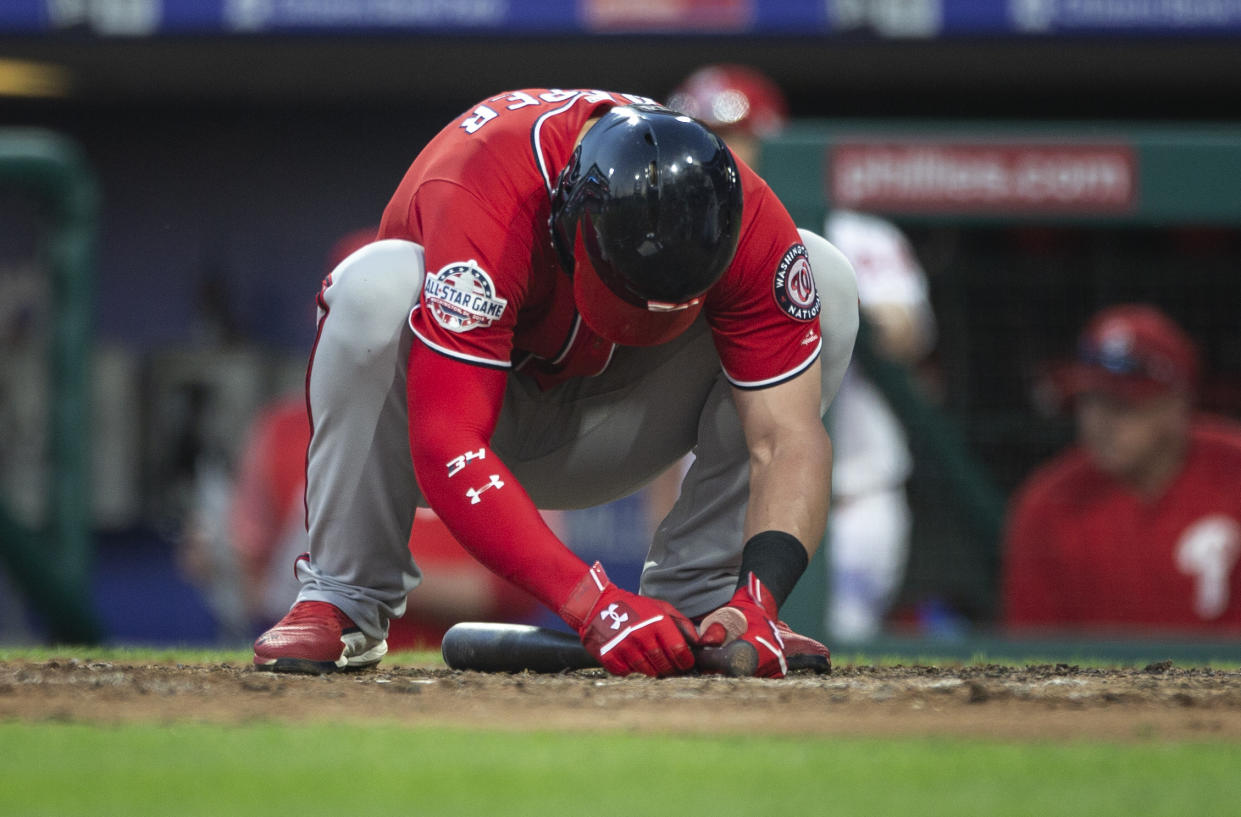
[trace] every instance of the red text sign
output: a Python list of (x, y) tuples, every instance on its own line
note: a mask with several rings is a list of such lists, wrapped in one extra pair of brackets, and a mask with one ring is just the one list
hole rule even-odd
[(895, 142), (839, 143), (829, 148), (827, 182), (833, 206), (875, 210), (988, 212), (1051, 211), (1089, 213), (1128, 211), (1137, 201), (1137, 168), (1133, 149), (1124, 145), (1072, 144), (1012, 144), (921, 142)]

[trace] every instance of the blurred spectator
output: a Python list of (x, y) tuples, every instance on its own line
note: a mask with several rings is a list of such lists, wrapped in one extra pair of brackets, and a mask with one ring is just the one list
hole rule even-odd
[(788, 105), (782, 91), (769, 77), (750, 67), (731, 64), (716, 64), (702, 67), (692, 73), (669, 95), (667, 106), (701, 120), (725, 140), (736, 156), (753, 167), (758, 162), (762, 139), (778, 135), (788, 123)]
[(1073, 399), (1078, 443), (1036, 471), (1016, 495), (1008, 522), (1003, 583), (1006, 626), (1013, 632), (1066, 629), (1093, 634), (1158, 634), (1235, 635), (1241, 632), (1241, 571), (1236, 568), (1241, 551), (1241, 425), (1195, 412), (1194, 404), (1200, 375), (1197, 349), (1184, 331), (1160, 311), (1147, 305), (1122, 305), (1105, 309), (1091, 320), (1080, 337), (1076, 361), (1058, 373), (1058, 385)]
[[(835, 641), (861, 641), (877, 635), (900, 586), (908, 557), (911, 515), (904, 488), (913, 467), (905, 432), (881, 393), (853, 363), (827, 416), (834, 448), (833, 499), (829, 517), (830, 597), (826, 625)], [(848, 257), (856, 272), (862, 317), (867, 321), (877, 353), (902, 364), (913, 365), (928, 355), (936, 335), (935, 322), (929, 301), (927, 279), (905, 236), (894, 224), (871, 215), (837, 209), (829, 214), (822, 234)], [(752, 166), (758, 161), (761, 140), (778, 134), (787, 124), (788, 108), (783, 93), (772, 80), (749, 67), (723, 64), (703, 67), (691, 74), (669, 97), (669, 106), (702, 119), (724, 138), (741, 159)], [(657, 511), (668, 507), (676, 495), (667, 476), (655, 487)]]
[[(861, 640), (877, 636), (901, 585), (908, 557), (912, 517), (905, 489), (914, 465), (905, 431), (882, 393), (855, 362), (846, 375), (828, 418), (835, 454), (832, 513), (829, 522), (833, 578), (828, 627), (838, 640)], [(861, 313), (869, 327), (876, 354), (911, 368), (925, 358), (935, 342), (935, 321), (929, 299), (927, 278), (904, 235), (893, 223), (870, 215), (837, 209), (828, 215), (824, 235), (852, 261), (857, 277)]]

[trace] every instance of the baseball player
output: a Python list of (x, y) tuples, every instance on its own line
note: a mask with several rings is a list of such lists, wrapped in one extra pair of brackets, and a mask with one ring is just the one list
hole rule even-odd
[[(820, 419), (849, 362), (857, 326), (856, 285), (850, 264), (824, 238), (799, 230), (766, 184), (703, 124), (642, 97), (605, 91), (537, 88), (497, 93), (450, 122), (415, 159), (383, 214), (377, 241), (351, 255), (327, 277), (319, 299), (320, 321), (306, 384), (313, 431), (308, 451), (306, 502), (311, 554), (295, 566), (302, 588), (291, 612), (254, 642), (255, 665), (281, 671), (317, 672), (376, 664), (384, 655), (387, 623), (400, 615), (421, 574), (405, 543), (416, 506), (429, 505), (475, 558), (557, 611), (609, 673), (665, 676), (693, 670), (695, 649), (743, 640), (758, 654), (757, 675), (780, 677), (793, 656), (829, 661), (828, 648), (783, 626), (778, 613), (823, 533), (830, 492), (831, 443)], [(678, 502), (651, 545), (637, 593), (612, 584), (601, 564), (585, 565), (546, 526), (536, 508), (584, 508), (632, 493), (692, 449), (697, 455)]]
[(1077, 360), (1059, 374), (1060, 385), (1074, 398), (1078, 443), (1038, 469), (1016, 493), (1006, 533), (1004, 576), (1004, 620), (1013, 633), (1054, 629), (1148, 636), (1152, 633), (1224, 637), (1241, 635), (1241, 429), (1234, 421), (1197, 413), (1193, 408), (1200, 369), (1196, 348), (1184, 331), (1158, 309), (1141, 303), (1108, 307), (1093, 318), (1080, 336)]
[[(905, 431), (884, 396), (857, 365), (849, 368), (832, 405), (828, 426), (834, 443), (833, 496), (829, 530), (830, 603), (826, 616), (827, 632), (840, 641), (861, 641), (878, 635), (905, 573), (912, 522), (905, 486), (912, 473), (913, 461)], [(869, 323), (880, 354), (901, 364), (912, 365), (925, 358), (935, 343), (936, 328), (926, 275), (899, 227), (877, 216), (836, 208), (826, 217), (824, 236), (848, 258), (856, 272), (861, 311)], [(720, 64), (704, 66), (690, 74), (669, 96), (669, 106), (702, 119), (748, 163), (755, 165), (762, 140), (778, 134), (788, 122), (788, 107), (782, 91), (770, 78), (746, 65)]]

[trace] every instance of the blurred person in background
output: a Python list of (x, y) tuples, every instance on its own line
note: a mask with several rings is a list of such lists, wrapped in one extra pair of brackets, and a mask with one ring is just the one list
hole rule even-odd
[[(850, 367), (827, 417), (835, 452), (832, 480), (832, 508), (828, 526), (830, 595), (826, 626), (834, 641), (861, 641), (878, 635), (900, 587), (908, 557), (912, 519), (905, 488), (913, 467), (905, 431), (887, 402), (856, 361)], [(935, 342), (936, 328), (926, 276), (903, 232), (894, 224), (872, 215), (835, 209), (827, 215), (823, 235), (852, 262), (857, 278), (860, 307), (878, 355), (911, 367), (925, 358)], [(746, 163), (757, 164), (762, 140), (779, 134), (788, 122), (788, 106), (782, 90), (767, 76), (745, 65), (720, 64), (701, 67), (685, 79), (669, 96), (669, 106), (706, 121)], [(676, 495), (678, 474), (674, 471), (657, 482), (652, 494), (652, 515), (657, 517)]]
[(1195, 411), (1200, 362), (1194, 343), (1181, 327), (1152, 305), (1126, 304), (1105, 308), (1090, 321), (1079, 338), (1076, 360), (1053, 376), (1063, 394), (1073, 398), (1077, 443), (1033, 473), (1015, 495), (1007, 525), (1003, 577), (1004, 624), (1014, 634), (1067, 629), (1095, 635), (1241, 635), (1241, 466), (1241, 424)]

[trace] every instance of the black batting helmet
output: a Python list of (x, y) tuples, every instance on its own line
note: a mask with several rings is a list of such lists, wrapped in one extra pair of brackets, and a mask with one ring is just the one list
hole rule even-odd
[(702, 297), (727, 269), (736, 251), (742, 216), (742, 189), (737, 167), (725, 143), (699, 121), (657, 105), (636, 104), (612, 109), (587, 131), (560, 175), (552, 200), (552, 236), (564, 268), (573, 276), (577, 309), (589, 327), (607, 339), (623, 345), (654, 345), (668, 340), (687, 328), (700, 310)]

